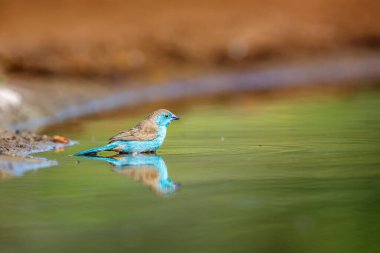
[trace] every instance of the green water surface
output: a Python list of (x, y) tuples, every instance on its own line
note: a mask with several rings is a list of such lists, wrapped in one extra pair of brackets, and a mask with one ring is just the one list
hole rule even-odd
[(197, 105), (178, 111), (174, 108), (167, 108), (182, 117), (171, 125), (164, 146), (157, 152), (165, 161), (171, 179), (181, 184), (179, 191), (172, 194), (157, 194), (149, 187), (127, 176), (113, 171), (109, 163), (68, 156), (81, 150), (105, 144), (110, 136), (131, 127), (146, 115), (81, 120), (68, 129), (59, 129), (59, 134), (81, 141), (78, 145), (68, 148), (63, 152), (48, 152), (38, 155), (59, 161), (59, 166), (27, 173), (23, 176), (0, 182), (0, 252), (250, 252), (380, 252), (380, 91), (370, 91), (348, 96), (315, 98), (305, 101), (282, 100), (254, 106), (246, 103)]

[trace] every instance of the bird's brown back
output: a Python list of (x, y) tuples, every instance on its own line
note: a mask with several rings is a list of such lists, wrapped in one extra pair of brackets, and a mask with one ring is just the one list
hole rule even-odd
[(170, 113), (168, 110), (164, 109), (160, 109), (153, 112), (147, 116), (147, 117), (134, 127), (126, 131), (124, 131), (114, 136), (109, 139), (109, 143), (111, 143), (117, 141), (145, 141), (152, 140), (156, 138), (158, 133), (158, 126), (156, 122), (155, 121), (155, 117), (163, 113)]

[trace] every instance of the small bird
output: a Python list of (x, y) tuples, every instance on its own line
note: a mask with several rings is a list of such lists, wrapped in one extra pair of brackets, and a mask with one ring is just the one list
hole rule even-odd
[(165, 109), (159, 109), (152, 113), (138, 124), (129, 130), (120, 133), (110, 138), (108, 144), (104, 146), (83, 151), (74, 155), (79, 156), (92, 156), (101, 151), (113, 151), (121, 153), (151, 153), (156, 151), (163, 143), (166, 136), (167, 128), (173, 120), (180, 120), (177, 116)]

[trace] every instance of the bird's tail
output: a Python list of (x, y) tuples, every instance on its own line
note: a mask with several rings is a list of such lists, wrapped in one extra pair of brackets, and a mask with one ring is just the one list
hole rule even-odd
[(74, 154), (74, 156), (81, 156), (96, 155), (98, 152), (103, 151), (108, 151), (112, 150), (117, 147), (117, 144), (115, 143), (110, 143), (110, 144), (100, 147), (90, 149)]

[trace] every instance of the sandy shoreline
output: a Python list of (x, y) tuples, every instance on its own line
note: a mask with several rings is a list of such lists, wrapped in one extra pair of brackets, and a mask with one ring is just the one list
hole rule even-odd
[(63, 148), (74, 144), (74, 142), (59, 136), (52, 137), (45, 135), (40, 135), (26, 131), (13, 131), (0, 129), (0, 180), (22, 175), (31, 170), (57, 165), (58, 163), (55, 161), (37, 157), (30, 156), (30, 154), (35, 153)]

